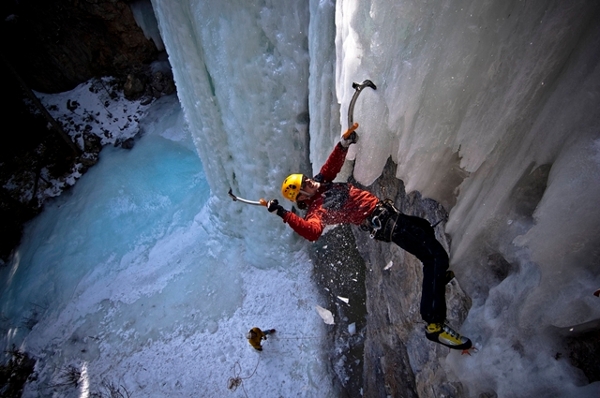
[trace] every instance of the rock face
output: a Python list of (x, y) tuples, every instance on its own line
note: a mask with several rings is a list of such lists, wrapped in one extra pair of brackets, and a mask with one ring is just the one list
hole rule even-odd
[[(366, 281), (368, 322), (365, 347), (364, 388), (366, 396), (376, 397), (397, 396), (439, 397), (462, 396), (462, 385), (450, 381), (439, 360), (450, 352), (448, 348), (428, 341), (424, 333), (425, 323), (421, 320), (419, 309), (422, 278), (422, 264), (418, 259), (395, 245), (357, 237), (361, 231), (356, 230), (358, 247), (366, 261), (367, 272)], [(384, 173), (369, 189), (379, 197), (393, 199), (398, 209), (406, 214), (419, 216), (426, 219), (433, 225), (440, 222), (435, 229), (437, 238), (448, 251), (450, 241), (444, 233), (444, 223), (448, 215), (441, 205), (430, 199), (424, 199), (416, 192), (406, 195), (402, 181), (394, 177), (395, 166), (389, 159)], [(455, 279), (446, 287), (447, 317), (449, 323), (459, 328), (466, 317), (471, 303)]]
[[(451, 375), (447, 375), (440, 360), (449, 353), (449, 348), (427, 341), (424, 333), (425, 323), (421, 320), (419, 309), (422, 278), (422, 265), (420, 261), (395, 245), (370, 239), (369, 234), (356, 227), (338, 227), (321, 238), (314, 247), (313, 259), (317, 282), (321, 285), (335, 315), (336, 323), (331, 332), (332, 345), (329, 349), (332, 366), (339, 378), (343, 396), (354, 397), (463, 397), (462, 384), (452, 381)], [(382, 199), (393, 199), (397, 208), (406, 214), (419, 216), (429, 220), (432, 225), (441, 221), (436, 228), (437, 239), (448, 249), (449, 241), (443, 231), (447, 213), (436, 201), (421, 198), (419, 193), (406, 194), (402, 182), (393, 176), (393, 164), (390, 159), (382, 175), (372, 186), (366, 188)], [(447, 320), (458, 329), (464, 320), (470, 306), (470, 300), (461, 289), (457, 281), (453, 280), (446, 288)], [(338, 295), (350, 296), (349, 306), (339, 302)], [(356, 335), (350, 335), (347, 330), (350, 323), (356, 324)]]
[(365, 263), (356, 246), (355, 238), (349, 225), (341, 225), (324, 234), (312, 247), (311, 259), (314, 265), (313, 276), (315, 282), (321, 289), (326, 306), (334, 315), (335, 324), (327, 327), (329, 331), (328, 339), (323, 347), (323, 352), (328, 353), (328, 359), (338, 379), (333, 381), (340, 391), (339, 396), (360, 398), (363, 384), (363, 364), (364, 346), (367, 321), (366, 310)]
[[(0, 63), (0, 71), (6, 78), (3, 92), (5, 100), (0, 110), (2, 118), (9, 127), (8, 136), (9, 142), (0, 148), (0, 215), (3, 221), (0, 231), (0, 267), (20, 241), (23, 223), (38, 214), (41, 204), (36, 200), (22, 200), (21, 189), (8, 190), (3, 187), (8, 180), (19, 181), (18, 186), (38, 186), (40, 169), (45, 167), (53, 172), (53, 177), (60, 177), (78, 162), (82, 164), (81, 174), (96, 162), (101, 148), (94, 137), (84, 136), (85, 148), (78, 148), (84, 153), (77, 158), (64, 149), (64, 144), (47, 130), (48, 121), (33, 114), (23, 101), (24, 93), (32, 90), (49, 93), (64, 92), (94, 77), (113, 76), (128, 99), (140, 99), (149, 102), (158, 97), (174, 93), (175, 88), (170, 71), (155, 71), (148, 65), (159, 58), (159, 54), (153, 42), (147, 39), (133, 17), (127, 0), (22, 0), (1, 2), (0, 9), (2, 16), (3, 59)], [(123, 142), (121, 146), (128, 147), (133, 142)], [(79, 104), (69, 104), (74, 110)]]
[(49, 93), (66, 91), (93, 77), (122, 75), (129, 70), (134, 70), (156, 58), (157, 50), (153, 42), (145, 37), (141, 29), (137, 26), (127, 1), (121, 0), (22, 0), (12, 5), (5, 5), (3, 10), (5, 19), (2, 25), (6, 58), (21, 75), (29, 87), (35, 90)]

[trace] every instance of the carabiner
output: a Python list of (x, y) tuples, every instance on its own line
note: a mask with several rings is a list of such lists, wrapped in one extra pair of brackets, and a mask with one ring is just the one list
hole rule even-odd
[(378, 231), (382, 228), (380, 219), (379, 221), (379, 216), (374, 216), (370, 221), (371, 225), (371, 229), (370, 238), (373, 239)]

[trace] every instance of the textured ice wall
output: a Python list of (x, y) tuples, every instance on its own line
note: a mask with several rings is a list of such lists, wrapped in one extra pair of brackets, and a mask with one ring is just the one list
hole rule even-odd
[(290, 173), (308, 170), (308, 4), (295, 1), (259, 1), (249, 2), (241, 0), (221, 1), (199, 0), (168, 2), (155, 0), (153, 4), (173, 69), (179, 97), (208, 177), (212, 192), (213, 212), (219, 214), (218, 222), (232, 233), (246, 236), (249, 262), (259, 258), (273, 258), (272, 264), (254, 264), (259, 266), (279, 264), (292, 243), (297, 240), (278, 218), (268, 215), (263, 207), (250, 206), (232, 202), (227, 195), (230, 186), (237, 195), (252, 200), (276, 198), (282, 200), (279, 189), (282, 181)]
[[(482, 355), (452, 367), (459, 377), (484, 390), (477, 380), (495, 383), (500, 394), (518, 394), (510, 380), (541, 380), (532, 388), (573, 388), (555, 375), (569, 368), (564, 361), (552, 360), (552, 341), (538, 336), (551, 326), (567, 326), (600, 318), (600, 310), (591, 293), (598, 286), (600, 210), (596, 203), (600, 193), (599, 138), (600, 57), (599, 6), (596, 2), (526, 1), (340, 1), (282, 2), (207, 1), (171, 2), (152, 1), (172, 64), (179, 95), (213, 192), (212, 211), (219, 213), (224, 228), (247, 238), (247, 258), (273, 258), (276, 265), (295, 238), (277, 218), (263, 215), (264, 209), (233, 203), (225, 195), (230, 186), (243, 198), (279, 197), (279, 183), (286, 174), (300, 170), (309, 173), (309, 158), (315, 171), (322, 164), (339, 134), (345, 129), (352, 82), (373, 79), (379, 90), (366, 90), (356, 106), (355, 118), (361, 125), (361, 138), (348, 157), (355, 160), (354, 178), (368, 185), (379, 175), (389, 156), (398, 164), (396, 176), (404, 180), (408, 191), (417, 190), (443, 204), (451, 212), (446, 231), (452, 236), (452, 266), (475, 303), (463, 330), (482, 347)], [(332, 103), (331, 75), (335, 66), (336, 105)], [(335, 63), (332, 59), (331, 38), (335, 27)], [(310, 143), (307, 136), (310, 106)]]
[[(356, 147), (354, 177), (368, 185), (379, 175), (388, 156), (398, 163), (396, 175), (406, 182), (407, 191), (416, 190), (441, 202), (451, 212), (447, 228), (452, 238), (452, 268), (475, 302), (463, 329), (482, 349), (477, 359), (453, 363), (453, 369), (480, 393), (488, 382), (501, 396), (545, 392), (565, 394), (582, 380), (566, 364), (551, 357), (559, 350), (544, 335), (552, 326), (565, 327), (600, 318), (600, 307), (591, 293), (600, 285), (599, 273), (600, 193), (600, 113), (597, 108), (600, 98), (600, 48), (599, 5), (588, 2), (534, 1), (369, 1), (339, 0), (336, 9), (337, 93), (342, 109), (346, 109), (352, 95), (351, 82), (371, 78), (378, 86), (377, 92), (367, 91), (356, 106), (355, 120), (361, 122), (361, 139)], [(528, 386), (531, 390), (522, 387), (533, 380), (544, 380)], [(345, 129), (346, 118), (342, 112), (341, 123)]]

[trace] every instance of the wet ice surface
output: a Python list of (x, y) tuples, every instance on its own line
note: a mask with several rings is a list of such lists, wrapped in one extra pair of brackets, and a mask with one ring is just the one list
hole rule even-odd
[[(83, 176), (74, 188), (48, 204), (44, 212), (28, 226), (24, 240), (10, 266), (2, 270), (2, 311), (8, 332), (3, 339), (4, 348), (14, 344), (38, 358), (38, 379), (27, 386), (25, 396), (87, 396), (115, 386), (135, 396), (197, 396), (198, 391), (205, 391), (207, 396), (222, 396), (228, 392), (229, 378), (253, 376), (242, 380), (245, 391), (254, 395), (268, 395), (268, 391), (276, 390), (287, 396), (328, 390), (330, 382), (320, 350), (320, 339), (325, 327), (315, 309), (318, 299), (310, 281), (311, 265), (303, 251), (287, 252), (285, 265), (274, 269), (257, 269), (243, 260), (245, 248), (239, 238), (223, 235), (218, 226), (217, 216), (210, 206), (210, 192), (201, 163), (185, 130), (180, 109), (175, 98), (164, 98), (155, 104), (143, 126), (145, 132), (131, 151), (108, 147), (103, 150), (100, 163)], [(245, 332), (253, 326), (277, 329), (277, 334), (269, 339), (260, 355), (245, 342)], [(70, 382), (74, 369), (79, 377), (77, 387)]]

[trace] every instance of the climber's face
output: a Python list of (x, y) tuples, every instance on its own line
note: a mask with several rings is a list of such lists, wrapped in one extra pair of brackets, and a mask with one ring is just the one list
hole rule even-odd
[(303, 201), (313, 196), (317, 191), (321, 184), (307, 177), (304, 177), (303, 180), (300, 192), (297, 197), (297, 201)]

